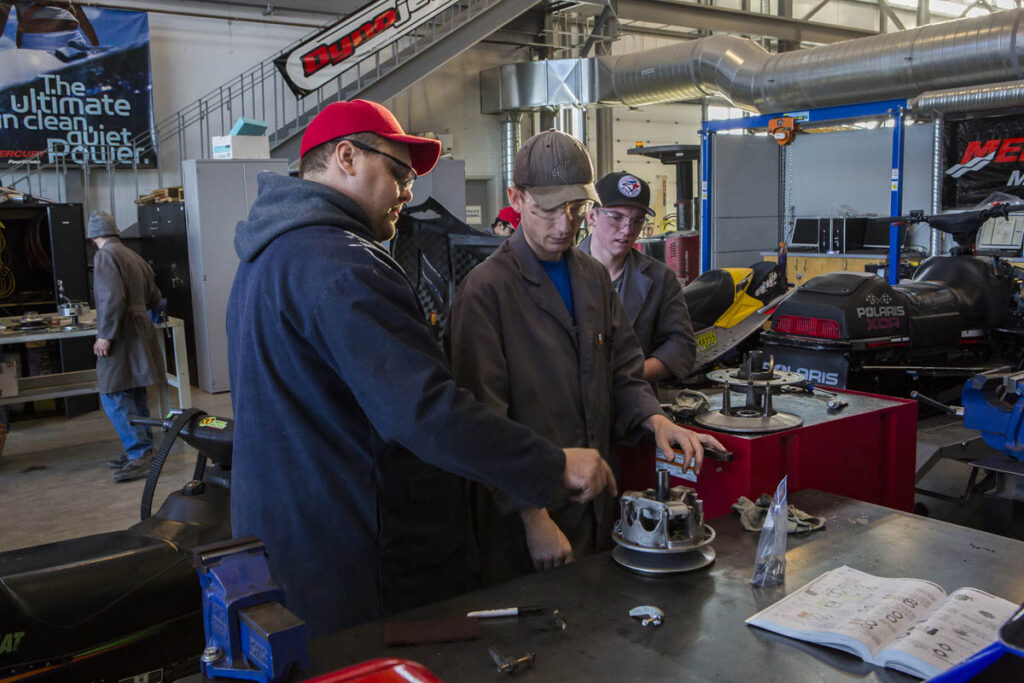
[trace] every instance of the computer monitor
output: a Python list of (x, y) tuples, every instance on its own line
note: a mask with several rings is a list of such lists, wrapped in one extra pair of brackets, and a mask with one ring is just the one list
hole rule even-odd
[(796, 218), (792, 238), (788, 246), (792, 249), (817, 250), (819, 247), (819, 223), (821, 219), (817, 218)]
[(890, 221), (886, 218), (874, 218), (867, 221), (864, 231), (863, 243), (862, 245), (864, 249), (888, 249), (890, 240)]
[(1015, 213), (1007, 218), (990, 218), (982, 226), (979, 231), (975, 243), (978, 253), (1011, 255), (1020, 253), (1024, 236), (1024, 216)]
[(863, 248), (865, 232), (869, 219), (865, 217), (847, 217), (842, 219), (843, 229), (843, 251), (847, 252)]

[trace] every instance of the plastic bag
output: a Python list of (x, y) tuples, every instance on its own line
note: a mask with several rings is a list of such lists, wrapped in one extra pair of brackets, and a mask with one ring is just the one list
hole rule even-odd
[(778, 485), (773, 499), (763, 523), (757, 549), (752, 584), (756, 586), (771, 586), (784, 583), (788, 524), (787, 477), (783, 477)]

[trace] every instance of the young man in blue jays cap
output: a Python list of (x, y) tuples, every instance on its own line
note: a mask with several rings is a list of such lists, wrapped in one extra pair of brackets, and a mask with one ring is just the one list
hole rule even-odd
[(580, 250), (591, 255), (605, 266), (636, 333), (644, 354), (644, 379), (655, 382), (673, 377), (684, 378), (692, 371), (695, 359), (696, 345), (691, 322), (680, 284), (675, 275), (666, 265), (634, 249), (634, 244), (654, 212), (650, 207), (650, 188), (644, 180), (626, 172), (615, 172), (605, 176), (595, 185), (602, 204), (588, 211), (588, 221), (593, 232), (578, 245)]

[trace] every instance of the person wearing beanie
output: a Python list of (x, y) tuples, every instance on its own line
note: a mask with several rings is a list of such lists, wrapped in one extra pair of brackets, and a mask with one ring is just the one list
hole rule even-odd
[(153, 457), (153, 439), (149, 427), (132, 426), (128, 421), (131, 416), (149, 417), (147, 386), (166, 382), (166, 374), (156, 329), (148, 312), (160, 306), (162, 295), (155, 282), (153, 270), (143, 258), (122, 244), (115, 221), (110, 214), (98, 211), (90, 215), (87, 226), (87, 236), (96, 246), (93, 289), (96, 306), (97, 338), (92, 349), (96, 357), (101, 403), (122, 442), (124, 453), (108, 463), (114, 471), (114, 481), (121, 482), (147, 477)]
[(614, 484), (610, 470), (594, 449), (563, 449), (522, 426), (498, 416), (456, 385), (408, 277), (380, 243), (394, 236), (395, 224), (417, 176), (430, 172), (440, 155), (439, 141), (407, 135), (389, 110), (374, 102), (355, 100), (329, 104), (310, 122), (301, 140), (300, 178), (264, 173), (258, 177), (258, 195), (247, 218), (236, 226), (235, 248), (240, 261), (228, 302), (229, 364), (235, 424), (232, 475), (231, 519), (234, 536), (257, 536), (266, 544), (272, 576), (284, 590), (288, 608), (305, 621), (312, 635), (326, 633), (400, 612), (465, 591), (467, 517), (461, 476), (501, 487), (510, 495), (539, 507), (566, 496), (587, 501)]
[[(681, 465), (700, 468), (704, 442), (721, 447), (714, 438), (679, 427), (664, 415), (650, 385), (643, 378), (644, 358), (629, 320), (601, 262), (572, 248), (584, 217), (600, 198), (595, 189), (593, 169), (587, 148), (571, 136), (551, 128), (528, 139), (514, 158), (514, 185), (507, 190), (511, 206), (521, 215), (518, 230), (463, 280), (454, 299), (446, 339), (455, 379), (499, 414), (526, 425), (562, 447), (595, 447), (616, 470), (615, 442), (648, 430), (663, 452), (672, 453), (672, 444), (684, 452)], [(604, 495), (587, 504), (562, 500), (545, 507), (477, 486), (474, 491), (477, 538), (483, 582), (490, 583), (562, 564), (611, 546), (611, 530), (618, 509), (613, 495)], [(479, 451), (481, 460), (502, 457), (495, 452)]]
[(673, 272), (665, 264), (641, 253), (632, 247), (654, 211), (650, 208), (650, 188), (645, 181), (629, 173), (614, 172), (600, 179), (595, 186), (602, 205), (589, 210), (587, 217), (592, 232), (577, 246), (580, 250), (594, 257), (604, 265), (621, 300), (644, 353), (644, 378), (652, 383), (672, 377), (684, 378), (692, 371), (695, 359), (696, 343), (691, 321), (679, 282)]

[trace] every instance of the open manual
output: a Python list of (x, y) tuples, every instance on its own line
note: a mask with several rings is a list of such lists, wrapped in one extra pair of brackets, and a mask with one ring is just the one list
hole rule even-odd
[(960, 588), (947, 596), (940, 586), (925, 580), (877, 577), (842, 565), (823, 574), (797, 591), (747, 619), (746, 623), (787, 636), (848, 651), (873, 664), (898, 670), (922, 678), (929, 678), (943, 672), (997, 640), (999, 628), (1017, 611), (1015, 604), (973, 588)]

